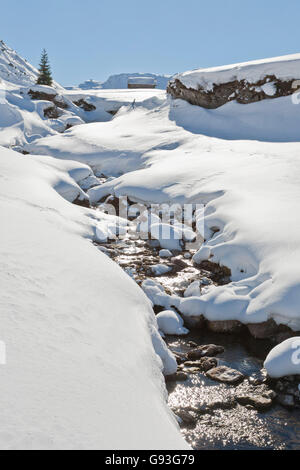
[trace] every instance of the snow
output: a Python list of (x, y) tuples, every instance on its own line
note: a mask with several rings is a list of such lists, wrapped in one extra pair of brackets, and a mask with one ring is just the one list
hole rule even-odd
[(154, 305), (160, 306), (166, 309), (170, 309), (172, 307), (178, 307), (180, 303), (180, 298), (176, 296), (171, 296), (165, 293), (163, 286), (157, 281), (152, 279), (146, 279), (142, 284), (142, 288), (145, 293), (152, 303)]
[(152, 272), (157, 276), (162, 276), (160, 275), (166, 274), (172, 270), (172, 268), (166, 265), (162, 264), (155, 264), (157, 265), (152, 265), (151, 268)]
[(158, 89), (166, 90), (168, 82), (173, 76), (167, 75), (162, 75), (150, 73), (121, 73), (123, 74), (114, 75), (110, 76), (102, 85), (102, 89), (126, 89), (128, 85), (128, 80), (132, 79), (132, 77), (138, 78), (142, 80), (146, 77), (150, 77), (156, 81), (156, 85)]
[(162, 258), (171, 258), (173, 256), (171, 251), (166, 249), (163, 249), (159, 251), (159, 256)]
[(264, 366), (267, 371), (269, 376), (273, 378), (279, 378), (285, 376), (296, 375), (300, 375), (300, 337), (294, 337), (288, 339), (275, 347), (268, 355), (265, 361)]
[(197, 281), (192, 282), (189, 286), (185, 291), (184, 293), (184, 297), (199, 297), (201, 296), (201, 292), (200, 281), (196, 280)]
[[(299, 306), (300, 300), (300, 277), (298, 268), (300, 260), (300, 227), (298, 215), (300, 192), (299, 133), (300, 117), (298, 108), (289, 97), (246, 105), (230, 103), (217, 110), (204, 110), (180, 100), (152, 102), (151, 106), (142, 105), (136, 109), (122, 108), (112, 121), (78, 126), (64, 135), (42, 138), (27, 147), (31, 152), (46, 154), (65, 159), (71, 158), (91, 165), (95, 172), (118, 176), (99, 187), (95, 187), (88, 191), (92, 203), (109, 194), (129, 196), (133, 201), (159, 203), (192, 203), (206, 204), (204, 230), (207, 241), (195, 259), (207, 259), (230, 268), (232, 272), (232, 282), (225, 286), (211, 288), (201, 298), (185, 299), (184, 314), (205, 314), (210, 320), (237, 319), (244, 323), (257, 323), (273, 318), (276, 322), (285, 324), (296, 330), (300, 328)], [(172, 250), (181, 248), (181, 239), (163, 239), (159, 236), (160, 226), (153, 227), (162, 248)], [(246, 140), (226, 140), (203, 135), (209, 129), (208, 134), (235, 139), (241, 136)], [(263, 141), (251, 140), (257, 137)], [(213, 232), (216, 226), (220, 232)]]
[(188, 88), (198, 89), (200, 87), (208, 91), (213, 89), (214, 84), (219, 84), (226, 83), (237, 80), (240, 81), (245, 79), (250, 83), (255, 83), (269, 75), (274, 75), (279, 79), (283, 80), (300, 79), (300, 53), (284, 56), (229, 65), (224, 66), (200, 69), (189, 71), (179, 74), (174, 77), (178, 79)]
[(170, 310), (161, 312), (156, 316), (159, 329), (163, 334), (170, 335), (184, 335), (188, 334), (189, 330), (183, 327), (184, 323), (183, 320), (177, 312)]
[(260, 87), (264, 92), (265, 94), (269, 96), (273, 96), (275, 95), (277, 90), (275, 85), (274, 82), (268, 82), (270, 83), (266, 83)]
[(163, 362), (166, 374), (176, 371), (176, 362), (159, 335), (155, 318), (149, 301), (135, 283), (113, 262), (93, 245), (95, 229), (103, 217), (102, 213), (72, 205), (58, 194), (55, 188), (78, 187), (77, 181), (90, 175), (90, 169), (80, 163), (59, 161), (48, 157), (25, 156), (0, 147), (0, 212), (4, 223), (0, 234), (1, 340), (6, 343), (7, 365), (1, 365), (1, 385), (0, 408), (1, 424), (0, 449), (143, 449), (188, 448), (166, 403), (166, 390), (162, 374)]

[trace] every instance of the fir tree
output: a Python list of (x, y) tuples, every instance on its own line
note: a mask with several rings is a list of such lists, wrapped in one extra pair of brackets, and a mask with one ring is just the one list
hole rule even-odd
[(53, 81), (51, 73), (50, 63), (49, 62), (48, 55), (45, 49), (44, 49), (42, 53), (41, 60), (39, 67), (39, 75), (37, 80), (37, 84), (42, 85), (46, 85), (51, 86)]

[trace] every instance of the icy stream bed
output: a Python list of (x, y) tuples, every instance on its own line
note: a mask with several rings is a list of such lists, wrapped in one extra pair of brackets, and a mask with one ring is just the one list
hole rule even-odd
[[(244, 382), (238, 385), (229, 385), (211, 380), (207, 375), (188, 363), (179, 363), (179, 373), (186, 373), (186, 380), (176, 379), (166, 382), (169, 393), (169, 404), (175, 414), (188, 413), (188, 421), (179, 418), (184, 438), (196, 449), (300, 449), (300, 409), (290, 410), (274, 402), (271, 407), (265, 410), (257, 410), (252, 405), (242, 406), (233, 399), (238, 392), (249, 392), (249, 383), (247, 378), (256, 374), (262, 369), (264, 360), (267, 354), (274, 345), (267, 340), (256, 340), (248, 334), (230, 335), (211, 332), (204, 328), (192, 330), (187, 336), (166, 336), (165, 339), (170, 349), (176, 354), (184, 356), (190, 351), (202, 345), (213, 344), (224, 346), (224, 352), (217, 355), (218, 365), (225, 365), (241, 372), (246, 376)], [(186, 251), (174, 253), (172, 257), (164, 258), (160, 256), (160, 249), (156, 242), (136, 240), (127, 237), (122, 240), (118, 240), (98, 245), (99, 249), (104, 252), (116, 262), (140, 285), (147, 279), (158, 281), (169, 295), (183, 296), (187, 287), (196, 280), (203, 281), (203, 288), (207, 289), (216, 282), (212, 273), (195, 267), (190, 257), (193, 253)], [(173, 268), (170, 272), (159, 276), (154, 273), (151, 267), (162, 264)], [(158, 313), (165, 309), (155, 306), (154, 311)]]

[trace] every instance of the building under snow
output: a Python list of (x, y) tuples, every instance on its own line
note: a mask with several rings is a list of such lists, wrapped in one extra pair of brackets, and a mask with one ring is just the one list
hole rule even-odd
[(128, 88), (130, 89), (145, 88), (152, 89), (156, 88), (157, 83), (155, 79), (156, 78), (148, 77), (130, 77), (128, 80)]

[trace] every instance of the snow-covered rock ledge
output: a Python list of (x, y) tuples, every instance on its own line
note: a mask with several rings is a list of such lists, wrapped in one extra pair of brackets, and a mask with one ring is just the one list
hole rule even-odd
[(213, 109), (217, 108), (231, 101), (236, 101), (242, 104), (247, 104), (257, 102), (266, 99), (277, 98), (292, 95), (295, 91), (295, 80), (300, 79), (300, 54), (296, 54), (260, 61), (256, 61), (206, 69), (202, 69), (186, 72), (175, 76), (169, 83), (167, 90), (172, 97), (183, 99), (191, 104), (200, 106), (204, 108)]
[(0, 283), (1, 287), (0, 310), (1, 326), (0, 341), (6, 345), (7, 364), (1, 366), (0, 419), (4, 432), (0, 434), (0, 449), (108, 449), (112, 448), (125, 449), (182, 449), (187, 448), (174, 418), (166, 405), (166, 391), (162, 370), (171, 374), (177, 368), (174, 356), (169, 352), (158, 333), (156, 320), (150, 302), (136, 284), (113, 262), (92, 244), (96, 225), (103, 216), (91, 210), (74, 206), (59, 195), (70, 196), (71, 189), (77, 190), (77, 182), (89, 175), (86, 165), (74, 162), (59, 161), (51, 158), (24, 156), (0, 147), (0, 211), (2, 223), (0, 234)]

